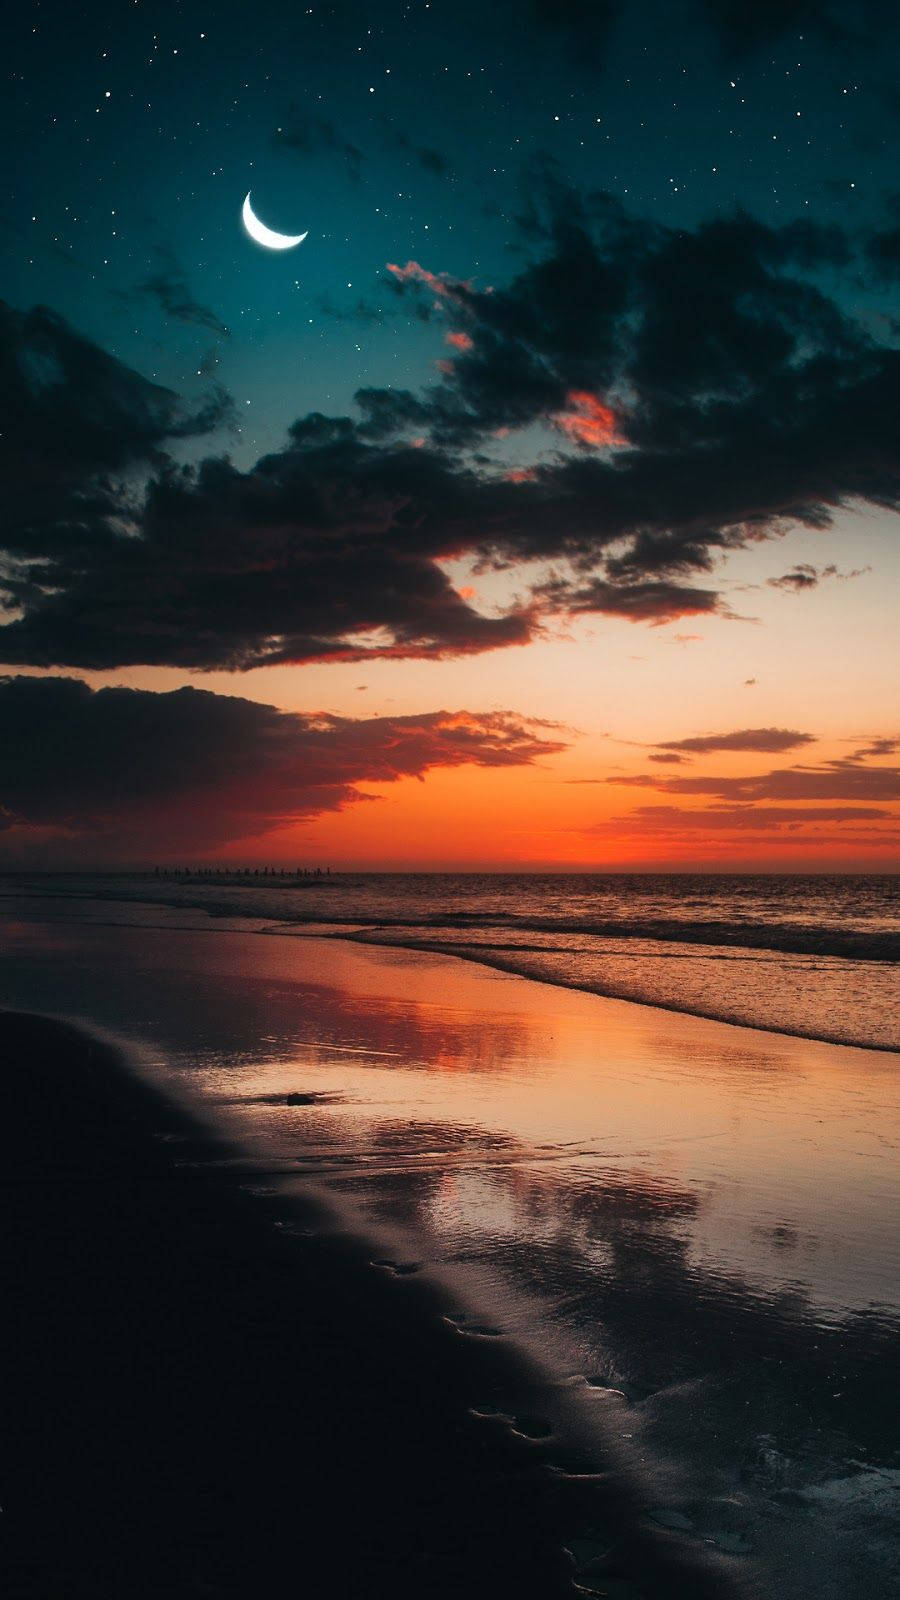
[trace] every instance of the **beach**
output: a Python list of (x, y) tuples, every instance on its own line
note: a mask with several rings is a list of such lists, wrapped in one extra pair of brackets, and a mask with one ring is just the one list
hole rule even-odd
[(0, 1107), (4, 1139), (0, 1371), (0, 1600), (900, 1600), (900, 773), (897, 522), (900, 511), (900, 191), (890, 130), (900, 110), (900, 5), (838, 0), (537, 0), (220, 4), (40, 0), (11, 8), (4, 32), (8, 178), (0, 317)]
[(108, 1043), (51, 1020), (6, 1012), (0, 1018), (5, 1166), (4, 1259), (7, 1264), (2, 1455), (4, 1593), (19, 1596), (362, 1594), (568, 1595), (578, 1563), (603, 1575), (603, 1594), (716, 1596), (732, 1590), (649, 1518), (633, 1489), (614, 1472), (594, 1478), (549, 1468), (547, 1442), (533, 1429), (489, 1426), (470, 1407), (534, 1383), (526, 1365), (492, 1339), (460, 1338), (430, 1291), (376, 1265), (362, 1244), (336, 1229), (314, 1204), (248, 1194), (215, 1164), (234, 1152), (135, 1077)]
[[(2, 991), (11, 1242), (18, 1272), (7, 1388), (13, 1417), (1, 1496), (14, 1593), (265, 1594), (311, 1580), (331, 1593), (714, 1595), (836, 1600), (888, 1591), (897, 1567), (889, 1519), (898, 1478), (888, 1370), (897, 1330), (895, 1061), (891, 1054), (749, 1029), (553, 986), (433, 952), (365, 945), (162, 905), (65, 909), (21, 903), (3, 923)], [(75, 1026), (13, 1015), (49, 1011)]]

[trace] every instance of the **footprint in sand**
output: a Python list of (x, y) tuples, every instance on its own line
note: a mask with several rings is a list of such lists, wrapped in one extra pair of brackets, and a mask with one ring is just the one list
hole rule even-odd
[(477, 1419), (500, 1422), (509, 1428), (516, 1436), (533, 1441), (542, 1441), (552, 1436), (554, 1430), (551, 1424), (544, 1419), (533, 1415), (521, 1414), (512, 1414), (490, 1408), (482, 1408), (470, 1407), (470, 1414)]
[(542, 1418), (531, 1415), (515, 1415), (511, 1420), (511, 1427), (513, 1432), (522, 1437), (535, 1441), (544, 1440), (552, 1436), (554, 1430), (551, 1424)]
[(447, 1315), (442, 1319), (459, 1333), (468, 1337), (483, 1338), (499, 1338), (504, 1336), (504, 1330), (489, 1324), (467, 1320), (464, 1314), (456, 1316)]
[(616, 1574), (615, 1541), (596, 1532), (566, 1541), (564, 1548), (575, 1568), (575, 1575), (572, 1580), (573, 1593), (591, 1596), (603, 1596), (607, 1600), (646, 1600), (644, 1593), (626, 1578)]
[(594, 1581), (587, 1575), (581, 1575), (572, 1581), (572, 1592), (577, 1595), (590, 1597), (590, 1600), (627, 1600), (646, 1600), (646, 1594), (626, 1580), (602, 1576)]

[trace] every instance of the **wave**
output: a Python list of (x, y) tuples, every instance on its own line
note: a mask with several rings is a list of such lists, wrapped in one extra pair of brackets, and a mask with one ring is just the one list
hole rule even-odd
[[(437, 913), (412, 921), (408, 916), (380, 917), (368, 924), (373, 931), (411, 929), (469, 932), (499, 930), (514, 932), (630, 940), (648, 940), (689, 945), (766, 950), (789, 954), (830, 956), (842, 959), (900, 963), (900, 934), (893, 931), (870, 931), (823, 928), (810, 925), (646, 918), (624, 919), (542, 918), (491, 913)], [(329, 926), (359, 926), (366, 918), (328, 916)], [(294, 926), (312, 926), (323, 920), (319, 917), (284, 919)], [(527, 948), (517, 943), (513, 948)]]
[(143, 876), (113, 878), (88, 875), (10, 884), (12, 905), (32, 918), (83, 923), (118, 920), (129, 926), (166, 922), (196, 931), (347, 939), (453, 956), (556, 986), (749, 1027), (832, 1043), (881, 1050), (900, 1050), (896, 973), (900, 944), (893, 904), (897, 880), (678, 880), (588, 882), (527, 877), (444, 878), (378, 875), (331, 878), (326, 895), (276, 884), (164, 881)]
[[(900, 1051), (897, 997), (891, 990), (894, 971), (883, 963), (846, 967), (840, 957), (819, 968), (802, 957), (799, 968), (747, 952), (731, 955), (720, 950), (672, 949), (628, 953), (629, 972), (622, 973), (621, 950), (585, 950), (429, 940), (365, 930), (331, 934), (354, 942), (453, 957), (530, 980), (708, 1020), (832, 1044), (891, 1053)], [(694, 974), (683, 970), (699, 960), (709, 965), (709, 973), (699, 985)], [(580, 958), (576, 967), (560, 968), (571, 955)], [(860, 1005), (859, 979), (866, 1004)]]

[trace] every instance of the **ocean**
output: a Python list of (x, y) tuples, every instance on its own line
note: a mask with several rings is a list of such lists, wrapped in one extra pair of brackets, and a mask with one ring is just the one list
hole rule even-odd
[(8, 894), (40, 899), (44, 915), (115, 920), (136, 905), (176, 908), (198, 913), (198, 926), (239, 919), (243, 927), (442, 951), (550, 983), (757, 1028), (871, 1048), (900, 1049), (900, 877), (888, 875), (550, 874), (331, 874), (299, 878), (251, 875), (31, 874), (0, 876), (0, 905)]
[[(62, 1015), (121, 1040), (139, 1072), (197, 1108), (242, 1151), (240, 1162), (215, 1177), (264, 1192), (290, 1231), (293, 1197), (309, 1196), (371, 1252), (373, 1270), (435, 1287), (460, 1338), (509, 1340), (535, 1367), (531, 1392), (471, 1396), (468, 1426), (526, 1431), (557, 1472), (592, 1473), (615, 1450), (662, 1528), (721, 1559), (755, 1600), (850, 1600), (890, 1592), (900, 1566), (893, 1521), (900, 1484), (893, 1375), (900, 1324), (897, 942), (896, 877), (333, 875), (287, 880), (76, 874), (8, 877), (0, 887), (0, 1006)], [(28, 1134), (39, 1164), (40, 1127)]]

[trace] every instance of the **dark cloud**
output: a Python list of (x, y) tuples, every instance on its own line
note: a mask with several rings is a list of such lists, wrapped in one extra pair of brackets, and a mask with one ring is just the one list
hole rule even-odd
[(545, 586), (540, 592), (552, 605), (552, 609), (577, 614), (595, 613), (621, 617), (634, 622), (648, 622), (659, 625), (685, 616), (723, 612), (720, 596), (714, 591), (670, 582), (654, 581), (616, 584), (597, 578), (583, 585), (555, 581)]
[(442, 153), (432, 147), (418, 145), (409, 140), (409, 147), (412, 153), (426, 170), (436, 176), (444, 176), (448, 170), (448, 163)]
[(881, 807), (865, 806), (828, 806), (728, 805), (694, 808), (669, 805), (639, 806), (626, 817), (613, 819), (619, 824), (639, 822), (655, 833), (669, 831), (679, 834), (688, 831), (734, 830), (759, 832), (793, 830), (812, 823), (838, 823), (894, 819), (893, 813)]
[(673, 751), (663, 751), (650, 754), (648, 758), (653, 763), (664, 765), (681, 765), (687, 763), (688, 758)]
[(898, 747), (898, 741), (892, 738), (882, 737), (876, 737), (856, 752), (856, 759), (858, 760), (892, 754)]
[(86, 550), (74, 575), (60, 554), (35, 576), (6, 585), (26, 614), (0, 631), (0, 658), (11, 664), (67, 664), (99, 668), (127, 663), (242, 668), (263, 664), (380, 656), (459, 655), (528, 641), (535, 623), (533, 611), (522, 607), (501, 618), (481, 615), (458, 593), (435, 558), (464, 546), (476, 507), (489, 520), (491, 507), (473, 476), (454, 471), (435, 454), (407, 448), (382, 451), (360, 443), (351, 425), (311, 416), (294, 429), (293, 445), (242, 475), (227, 461), (209, 460), (194, 474), (172, 470), (152, 481), (141, 515), (141, 538), (109, 536), (103, 548)]
[(218, 369), (220, 361), (219, 347), (213, 346), (203, 353), (198, 359), (197, 370), (199, 375), (206, 377), (212, 377)]
[(525, 764), (564, 748), (549, 726), (501, 712), (479, 715), (462, 712), (362, 720), (282, 712), (257, 702), (186, 688), (165, 694), (114, 687), (95, 691), (74, 678), (0, 678), (0, 830), (54, 829), (84, 837), (98, 857), (140, 851), (158, 854), (258, 835), (362, 799), (359, 784), (380, 784), (468, 763), (491, 768)]
[[(365, 152), (351, 140), (327, 117), (292, 107), (274, 134), (275, 144), (303, 156), (331, 155), (343, 161), (352, 179), (357, 182), (361, 179), (366, 158)], [(375, 123), (376, 137), (383, 145), (412, 157), (425, 171), (435, 176), (445, 176), (448, 170), (448, 162), (442, 153), (431, 145), (422, 143), (403, 130), (399, 129), (385, 116)]]
[(611, 784), (650, 788), (669, 793), (707, 795), (738, 803), (753, 803), (758, 801), (855, 800), (876, 802), (900, 799), (900, 768), (868, 765), (856, 758), (825, 763), (817, 767), (799, 767), (775, 769), (761, 775), (738, 777), (715, 775), (688, 777), (665, 777), (661, 774), (640, 774), (633, 777), (615, 776), (605, 780)]
[(338, 127), (326, 117), (303, 111), (296, 107), (292, 107), (279, 127), (275, 130), (274, 139), (276, 144), (303, 156), (334, 155), (342, 160), (354, 181), (359, 181), (364, 159), (363, 152), (341, 133)]
[(725, 733), (691, 737), (679, 740), (660, 742), (658, 748), (664, 751), (697, 754), (719, 751), (734, 751), (776, 753), (815, 742), (813, 734), (778, 728), (758, 728), (737, 730)]
[(833, 566), (820, 571), (814, 566), (804, 563), (799, 563), (791, 570), (778, 577), (767, 580), (770, 586), (796, 592), (816, 587), (821, 577), (836, 570)]
[(212, 309), (197, 300), (190, 288), (186, 273), (166, 251), (161, 269), (138, 285), (136, 292), (153, 298), (168, 316), (180, 321), (205, 328), (223, 337), (228, 337), (228, 329)]
[(449, 164), (445, 156), (434, 147), (422, 144), (405, 132), (397, 128), (385, 117), (379, 121), (386, 142), (391, 146), (413, 157), (426, 171), (434, 176), (445, 176), (449, 169)]
[(877, 281), (887, 284), (892, 284), (900, 280), (900, 226), (895, 226), (875, 233), (867, 242), (865, 248), (866, 260)]
[(809, 563), (797, 563), (794, 568), (778, 577), (767, 579), (769, 586), (796, 593), (805, 591), (816, 587), (825, 579), (833, 577), (842, 580), (848, 580), (860, 576), (870, 568), (859, 568), (842, 573), (835, 564), (828, 564), (820, 569)]
[[(455, 449), (539, 421), (560, 423), (579, 404), (605, 408), (613, 421), (608, 429), (568, 433), (583, 448), (579, 456), (533, 474), (539, 488), (557, 494), (564, 514), (562, 544), (596, 553), (616, 541), (629, 541), (608, 570), (614, 580), (709, 570), (715, 555), (793, 519), (821, 528), (850, 497), (896, 506), (900, 489), (900, 435), (887, 398), (900, 370), (898, 352), (879, 346), (809, 276), (848, 259), (848, 241), (838, 232), (802, 222), (772, 229), (741, 215), (677, 232), (631, 219), (609, 196), (571, 197), (552, 175), (545, 188), (545, 254), (505, 287), (482, 290), (411, 263), (393, 268), (388, 285), (461, 321), (473, 344), (448, 366), (443, 382), (418, 399), (415, 421), (439, 445)], [(514, 542), (541, 554), (541, 543), (523, 530)], [(414, 422), (402, 407), (395, 418), (398, 430)], [(614, 453), (599, 453), (593, 444), (615, 445)]]
[(896, 19), (896, 8), (885, 0), (694, 0), (694, 12), (709, 26), (727, 57), (757, 53), (789, 35), (798, 41), (814, 38), (835, 50), (844, 52), (853, 47), (872, 49), (883, 45), (886, 29), (890, 30)]
[(541, 27), (558, 32), (567, 43), (576, 61), (589, 68), (595, 68), (603, 63), (614, 27), (625, 9), (624, 0), (532, 0), (534, 21)]
[[(6, 596), (14, 618), (0, 630), (0, 659), (12, 664), (100, 667), (147, 663), (203, 668), (380, 655), (434, 656), (474, 652), (527, 641), (548, 614), (598, 613), (653, 623), (704, 614), (732, 615), (716, 586), (696, 584), (730, 549), (781, 532), (791, 520), (823, 528), (849, 500), (900, 506), (900, 352), (880, 346), (817, 285), (816, 273), (843, 260), (849, 246), (841, 234), (800, 222), (773, 229), (741, 215), (678, 232), (632, 218), (609, 196), (570, 197), (548, 164), (536, 257), (505, 286), (479, 287), (412, 262), (390, 268), (386, 281), (398, 308), (406, 303), (441, 322), (442, 379), (424, 391), (361, 389), (356, 418), (309, 415), (293, 423), (285, 445), (242, 472), (223, 459), (177, 469), (166, 452), (176, 439), (214, 427), (228, 412), (222, 395), (196, 415), (42, 310), (0, 325), (0, 407), (10, 423), (2, 444), (11, 485), (5, 510)], [(483, 616), (451, 585), (443, 563), (465, 554), (485, 568), (548, 564), (509, 616)], [(542, 425), (549, 446), (530, 467), (497, 465), (498, 435)]]
[(320, 296), (317, 304), (322, 314), (340, 322), (347, 322), (368, 325), (378, 325), (384, 322), (385, 315), (384, 308), (359, 297), (355, 303), (343, 306), (336, 304), (330, 296)]
[(172, 391), (150, 382), (74, 331), (63, 319), (41, 306), (24, 315), (0, 303), (0, 460), (4, 489), (0, 526), (0, 586), (9, 604), (31, 607), (57, 581), (69, 587), (80, 569), (101, 571), (109, 554), (139, 529), (139, 501), (134, 488), (135, 474), (163, 465), (173, 442), (209, 433), (231, 419), (231, 402), (219, 389), (197, 409), (189, 410)]
[(836, 769), (858, 768), (863, 765), (871, 758), (893, 753), (898, 748), (898, 741), (892, 738), (876, 737), (844, 757), (835, 758), (829, 765)]
[(887, 0), (663, 0), (638, 6), (626, 0), (532, 0), (532, 18), (541, 27), (558, 33), (566, 41), (576, 61), (593, 72), (604, 66), (615, 27), (621, 18), (640, 21), (642, 37), (670, 38), (673, 50), (683, 48), (684, 39), (700, 29), (728, 66), (753, 57), (787, 39), (799, 45), (813, 43), (830, 54), (836, 62), (883, 53), (894, 36), (897, 24), (896, 7)]

